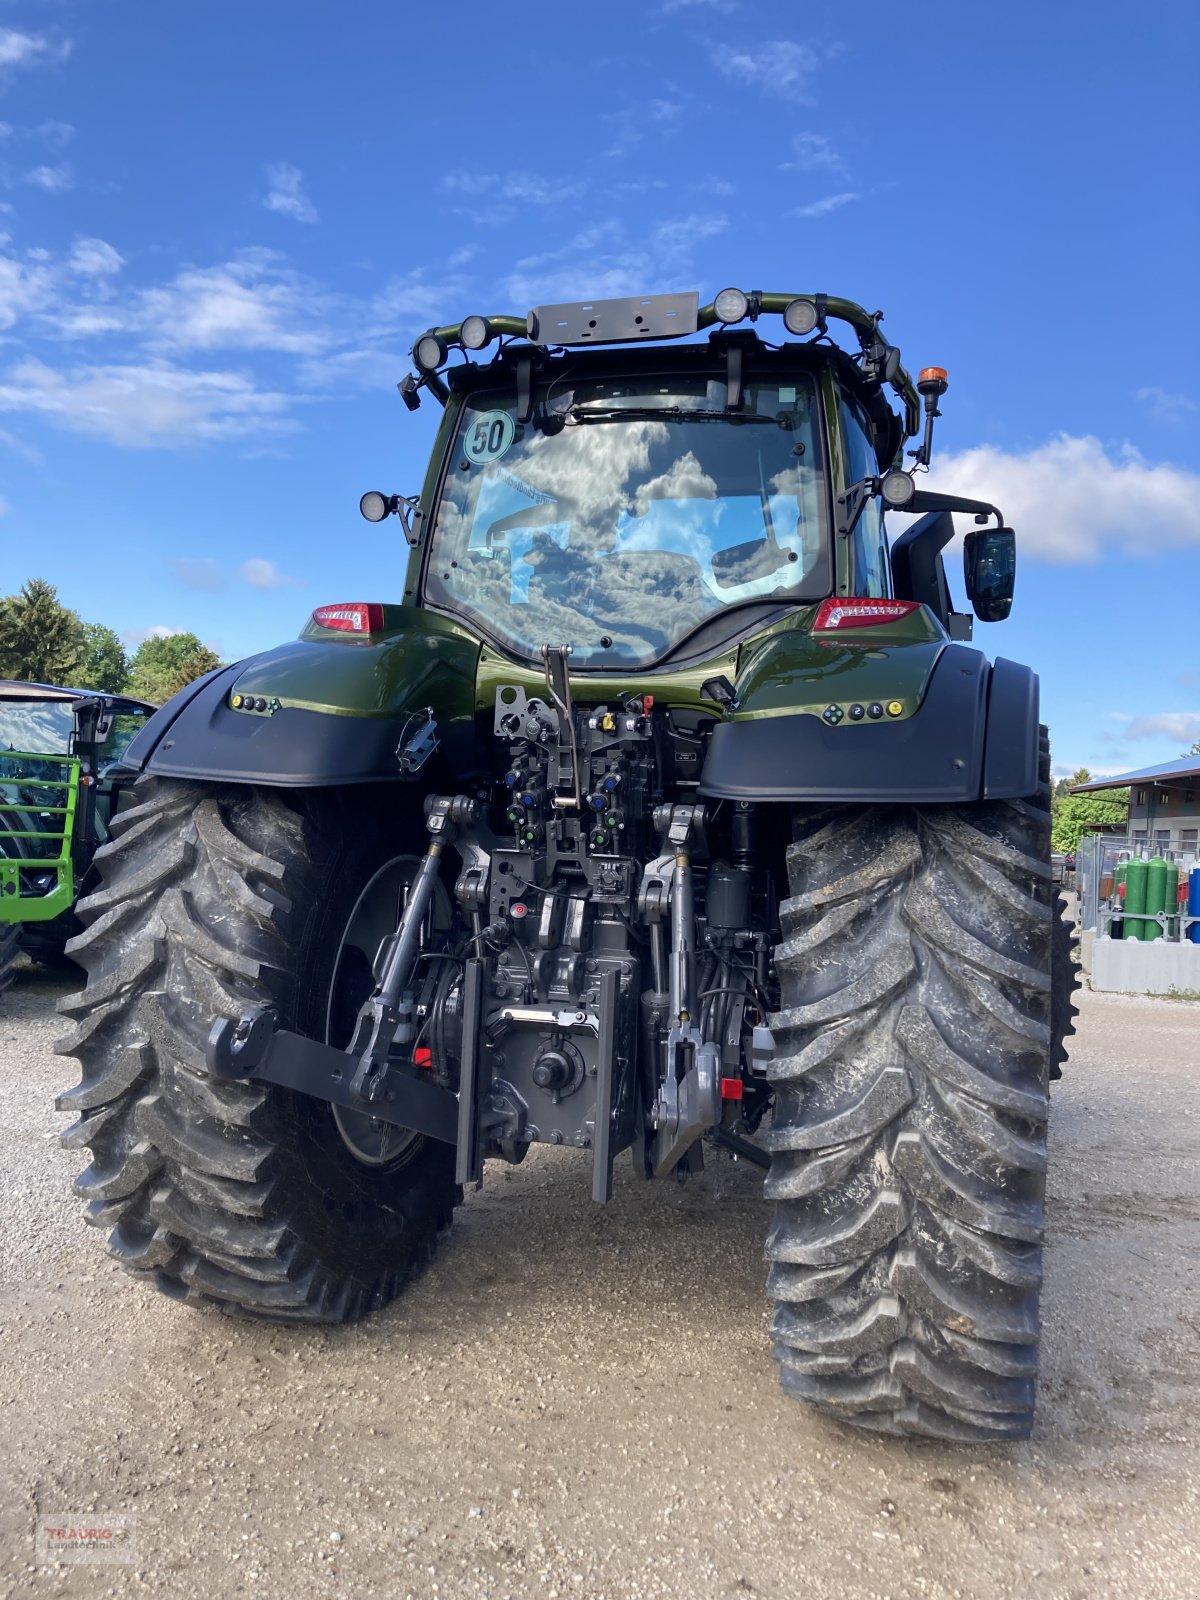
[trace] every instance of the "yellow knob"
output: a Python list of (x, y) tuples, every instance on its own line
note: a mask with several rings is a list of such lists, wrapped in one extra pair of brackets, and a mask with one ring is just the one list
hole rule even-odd
[(233, 708), (238, 709), (242, 707), (243, 703), (243, 696), (240, 694), (234, 694), (231, 699), (231, 704)]
[(904, 710), (903, 703), (897, 700), (893, 700), (888, 703), (886, 708), (888, 715), (893, 717), (900, 716)]

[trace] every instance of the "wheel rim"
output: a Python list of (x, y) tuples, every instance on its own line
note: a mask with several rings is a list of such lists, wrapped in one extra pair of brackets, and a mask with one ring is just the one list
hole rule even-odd
[[(421, 857), (408, 855), (392, 858), (374, 873), (359, 895), (341, 933), (334, 962), (325, 1017), (325, 1042), (343, 1048), (349, 1044), (361, 1004), (372, 994), (377, 980), (375, 961), (382, 942), (395, 931), (409, 889), (421, 864)], [(366, 1166), (383, 1167), (403, 1164), (415, 1151), (423, 1136), (360, 1112), (333, 1105), (331, 1111), (341, 1139), (355, 1159)], [(440, 881), (435, 887), (432, 906), (421, 943), (426, 948), (431, 930), (449, 929), (451, 919), (450, 901)]]

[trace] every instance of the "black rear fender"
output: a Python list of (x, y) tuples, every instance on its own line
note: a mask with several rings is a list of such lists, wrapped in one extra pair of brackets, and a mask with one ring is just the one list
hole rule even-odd
[(700, 781), (700, 793), (706, 797), (778, 802), (953, 804), (1033, 795), (1038, 787), (1039, 715), (1038, 677), (1028, 668), (1000, 658), (991, 666), (980, 652), (953, 643), (942, 650), (917, 713), (901, 721), (829, 726), (812, 714), (774, 716), (721, 723), (713, 731)]

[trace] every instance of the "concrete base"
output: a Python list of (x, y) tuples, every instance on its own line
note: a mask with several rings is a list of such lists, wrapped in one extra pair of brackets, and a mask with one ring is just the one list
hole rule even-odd
[(1144, 994), (1186, 990), (1200, 992), (1200, 946), (1189, 942), (1175, 943), (1162, 940), (1146, 943), (1097, 937), (1091, 943), (1091, 986), (1097, 990)]

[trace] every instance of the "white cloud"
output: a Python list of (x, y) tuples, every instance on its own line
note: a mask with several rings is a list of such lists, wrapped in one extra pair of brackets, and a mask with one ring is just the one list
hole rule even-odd
[(54, 119), (48, 119), (31, 130), (34, 137), (41, 140), (49, 146), (56, 149), (62, 149), (71, 142), (75, 135), (75, 127), (68, 123)]
[(50, 319), (55, 334), (66, 340), (90, 338), (127, 329), (128, 321), (119, 309), (108, 309), (95, 305), (83, 305), (63, 308), (55, 311)]
[(44, 457), (36, 448), (8, 430), (0, 427), (0, 444), (31, 465), (39, 468), (44, 466)]
[(303, 355), (317, 354), (328, 347), (332, 337), (326, 322), (333, 309), (331, 299), (298, 275), (279, 268), (269, 254), (252, 252), (222, 266), (187, 269), (166, 286), (146, 291), (131, 312), (131, 323), (147, 333), (155, 344), (182, 349), (263, 349)]
[(587, 182), (581, 179), (551, 178), (525, 171), (492, 173), (458, 170), (444, 175), (441, 186), (445, 192), (463, 197), (468, 203), (454, 208), (455, 214), (485, 225), (500, 225), (514, 220), (524, 208), (562, 206), (580, 198), (587, 190)]
[(216, 562), (210, 558), (175, 557), (167, 559), (166, 564), (178, 581), (187, 588), (203, 592), (216, 592), (226, 587), (227, 581)]
[(187, 631), (179, 627), (156, 624), (144, 628), (128, 629), (122, 631), (121, 639), (124, 644), (135, 647), (151, 638), (165, 638), (177, 635)]
[(125, 262), (115, 248), (104, 241), (96, 238), (77, 238), (67, 264), (70, 271), (90, 277), (106, 277), (118, 273)]
[(267, 177), (269, 189), (262, 203), (266, 209), (291, 218), (301, 223), (314, 224), (319, 220), (318, 212), (304, 191), (303, 176), (299, 169), (287, 163), (270, 164), (264, 169)]
[(847, 170), (844, 163), (832, 146), (827, 136), (811, 132), (805, 132), (794, 136), (792, 143), (792, 158), (782, 164), (782, 170), (792, 170), (806, 172), (826, 172), (845, 177)]
[(45, 307), (50, 301), (53, 294), (53, 274), (41, 263), (21, 262), (11, 257), (0, 257), (0, 331), (11, 328), (24, 317)]
[(11, 28), (0, 28), (0, 68), (17, 68), (65, 59), (71, 49), (70, 41), (56, 40), (45, 34), (31, 34)]
[(1019, 552), (1052, 563), (1095, 562), (1114, 550), (1143, 557), (1154, 551), (1200, 545), (1200, 475), (1170, 463), (1150, 463), (1128, 444), (1111, 455), (1096, 437), (1061, 435), (1022, 455), (988, 445), (935, 459), (929, 487), (996, 503), (1017, 534)]
[(165, 362), (84, 367), (63, 373), (33, 358), (21, 362), (0, 381), (0, 411), (37, 413), (63, 429), (92, 435), (126, 448), (168, 447), (219, 440), (241, 441), (254, 432), (285, 432), (293, 428), (284, 415), (290, 402), (283, 393), (259, 390), (246, 374), (224, 371), (192, 371)]
[(825, 197), (817, 201), (795, 209), (791, 215), (802, 219), (822, 217), (860, 198), (859, 193), (846, 191)]
[(822, 63), (822, 55), (810, 45), (780, 39), (754, 47), (718, 47), (711, 52), (714, 65), (725, 75), (772, 96), (787, 98), (803, 103), (811, 103), (810, 81)]
[(25, 173), (25, 181), (50, 193), (60, 193), (69, 191), (74, 185), (74, 173), (69, 163), (61, 163), (54, 165), (41, 165)]
[(623, 224), (614, 219), (584, 229), (559, 248), (519, 260), (501, 288), (509, 303), (522, 308), (544, 303), (686, 288), (695, 271), (695, 249), (702, 241), (725, 230), (727, 218), (713, 213), (697, 213), (663, 220), (644, 239), (631, 239)]
[(517, 171), (501, 174), (458, 170), (445, 175), (442, 180), (442, 189), (471, 196), (479, 196), (541, 206), (558, 204), (580, 196), (586, 188), (586, 183), (578, 179), (555, 179), (528, 172)]
[[(120, 251), (103, 239), (81, 236), (64, 256), (34, 248), (19, 254), (0, 234), (0, 336), (14, 328), (64, 343), (120, 339), (111, 352), (138, 391), (160, 385), (171, 371), (180, 374), (180, 391), (166, 408), (162, 441), (185, 406), (204, 437), (220, 431), (213, 406), (220, 406), (227, 377), (244, 387), (232, 400), (251, 410), (260, 403), (277, 411), (293, 402), (280, 394), (255, 398), (258, 386), (241, 373), (219, 374), (221, 388), (212, 385), (212, 372), (201, 374), (195, 396), (188, 396), (184, 367), (198, 352), (263, 352), (300, 358), (288, 376), (294, 399), (323, 388), (389, 387), (403, 367), (404, 351), (421, 328), (446, 320), (449, 307), (465, 306), (469, 280), (463, 269), (474, 253), (473, 246), (448, 253), (444, 264), (394, 277), (370, 300), (340, 295), (289, 268), (279, 253), (252, 249), (219, 264), (187, 267), (166, 282), (139, 289), (129, 283)], [(81, 406), (46, 393), (55, 360), (42, 372), (35, 361), (19, 381), (10, 373), (0, 408), (54, 412), (83, 427)], [(91, 380), (118, 369), (92, 359), (84, 371)], [(116, 417), (103, 428), (111, 434), (129, 408), (114, 397)], [(89, 426), (102, 429), (98, 415)]]
[(600, 121), (613, 129), (612, 143), (602, 152), (608, 158), (623, 158), (648, 139), (657, 143), (677, 136), (692, 97), (687, 90), (672, 82), (666, 82), (661, 96), (634, 100), (626, 99), (613, 110), (601, 114)]
[[(409, 370), (410, 362), (407, 353), (410, 337), (402, 349), (369, 345), (362, 347), (332, 351), (328, 354), (304, 360), (298, 368), (298, 380), (306, 390), (354, 389), (388, 391), (398, 380), (399, 375)], [(425, 326), (437, 318), (425, 318)], [(415, 323), (412, 329), (414, 335), (418, 328)]]
[(416, 268), (390, 279), (375, 297), (370, 306), (371, 332), (379, 337), (397, 329), (414, 331), (446, 321), (451, 314), (447, 309), (457, 304), (467, 289), (468, 281), (461, 271), (439, 272), (434, 269)]
[(301, 586), (301, 581), (280, 572), (274, 562), (263, 558), (251, 558), (240, 567), (240, 577), (251, 587), (261, 590), (269, 590)]
[(1187, 746), (1200, 739), (1200, 711), (1186, 711), (1141, 715), (1130, 718), (1122, 736), (1131, 739), (1157, 738), (1175, 740)]
[(1197, 404), (1187, 396), (1170, 392), (1156, 386), (1142, 388), (1137, 391), (1135, 398), (1147, 411), (1154, 422), (1166, 425), (1177, 425), (1187, 420), (1197, 412)]

